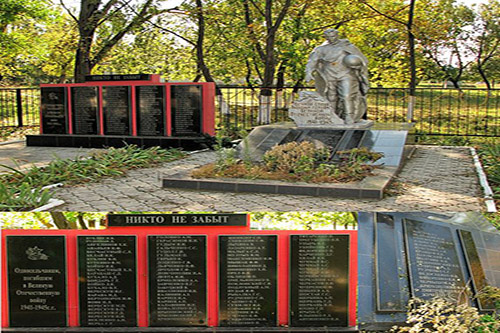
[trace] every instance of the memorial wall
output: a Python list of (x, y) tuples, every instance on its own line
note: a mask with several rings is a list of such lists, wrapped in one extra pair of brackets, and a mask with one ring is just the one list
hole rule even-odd
[(122, 146), (126, 143), (143, 146), (180, 147), (190, 149), (202, 148), (200, 143), (208, 136), (215, 136), (215, 85), (211, 82), (161, 82), (159, 75), (116, 75), (88, 76), (86, 83), (68, 84), (41, 84), (40, 135), (28, 135), (26, 145), (35, 146), (85, 147)]
[(5, 272), (2, 276), (2, 289), (8, 296), (7, 302), (2, 302), (2, 326), (13, 329), (21, 327), (208, 327), (272, 327), (289, 326), (346, 327), (355, 325), (356, 269), (356, 231), (333, 231), (249, 230), (247, 214), (118, 214), (108, 216), (108, 228), (104, 230), (4, 230), (2, 236), (2, 264)]
[(451, 299), (458, 303), (467, 302), (475, 306), (481, 311), (493, 311), (494, 304), (473, 297), (469, 299), (464, 290), (468, 287), (473, 295), (480, 293), (483, 288), (488, 285), (500, 287), (500, 269), (496, 259), (499, 255), (500, 233), (490, 223), (481, 221), (481, 214), (466, 214), (455, 220), (449, 216), (426, 213), (359, 213), (359, 278), (358, 285), (359, 297), (368, 301), (359, 303), (358, 318), (362, 328), (370, 330), (388, 329), (396, 323), (406, 321), (406, 307), (410, 298), (414, 297), (429, 300), (436, 296)]

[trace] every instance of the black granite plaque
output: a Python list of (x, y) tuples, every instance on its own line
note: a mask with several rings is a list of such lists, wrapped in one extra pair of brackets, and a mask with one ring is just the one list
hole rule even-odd
[(403, 284), (401, 280), (404, 274), (398, 266), (397, 258), (398, 246), (393, 216), (377, 213), (375, 232), (375, 243), (376, 255), (375, 259), (376, 265), (376, 283), (377, 311), (406, 311), (406, 305), (408, 298), (408, 294), (404, 290)]
[(247, 226), (247, 214), (226, 214), (222, 213), (220, 214), (109, 214), (107, 219), (109, 227), (142, 226)]
[(172, 136), (199, 136), (202, 132), (202, 85), (171, 85), (171, 102)]
[(151, 80), (151, 74), (111, 74), (109, 75), (86, 75), (85, 77), (85, 81), (89, 82), (96, 81), (147, 81)]
[(412, 296), (424, 299), (430, 299), (435, 296), (441, 296), (458, 298), (465, 286), (464, 280), (457, 254), (453, 237), (449, 227), (443, 226), (407, 219), (404, 219), (404, 227), (410, 286)]
[(257, 236), (219, 236), (219, 290), (220, 294), (219, 303), (219, 326), (239, 326), (243, 327), (254, 326), (266, 326), (271, 327), (277, 325), (277, 236), (273, 235)]
[(9, 326), (14, 327), (54, 327), (67, 325), (66, 292), (66, 253), (64, 236), (6, 236), (7, 250), (8, 291), (9, 303)]
[[(470, 275), (472, 278), (472, 285), (474, 289), (475, 293), (480, 293), (488, 284), (474, 240), (471, 231), (459, 230), (459, 235), (461, 242), (465, 255), (466, 261)], [(478, 301), (478, 305), (480, 310), (495, 310), (495, 306), (494, 302), (487, 300), (481, 299), (479, 296)]]
[(85, 86), (83, 87), (72, 87), (71, 90), (72, 117), (73, 125), (73, 134), (85, 134), (94, 135), (98, 134), (99, 119), (98, 112), (99, 112), (98, 105), (98, 87), (89, 87)]
[(104, 134), (109, 135), (131, 135), (131, 122), (130, 91), (130, 86), (105, 86), (102, 88), (103, 96), (102, 100), (103, 106), (104, 128)]
[(137, 326), (136, 293), (137, 284), (136, 279), (136, 241), (135, 236), (78, 236), (79, 295), (80, 321), (80, 326)]
[(291, 235), (290, 286), (290, 326), (309, 326), (316, 327), (320, 326), (341, 327), (348, 326), (349, 250), (349, 235)]
[(206, 246), (206, 236), (200, 235), (163, 235), (161, 236), (148, 236), (149, 290), (149, 326), (207, 326)]
[(136, 86), (136, 104), (138, 128), (138, 134), (141, 136), (162, 136), (166, 135), (165, 118), (164, 91), (164, 86), (150, 85), (152, 86)]
[(67, 98), (66, 87), (41, 87), (41, 122), (43, 134), (68, 134)]

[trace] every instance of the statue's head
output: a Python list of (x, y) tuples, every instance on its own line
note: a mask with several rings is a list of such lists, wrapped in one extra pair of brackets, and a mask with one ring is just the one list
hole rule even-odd
[(326, 29), (324, 32), (324, 36), (326, 40), (330, 43), (332, 43), (336, 42), (339, 38), (338, 36), (339, 34), (338, 30), (331, 28), (330, 29)]

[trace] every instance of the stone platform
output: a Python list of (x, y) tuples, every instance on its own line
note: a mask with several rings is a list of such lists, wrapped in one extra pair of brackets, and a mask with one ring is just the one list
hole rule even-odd
[(187, 173), (179, 173), (162, 177), (162, 187), (169, 188), (200, 190), (207, 190), (242, 193), (246, 192), (280, 194), (288, 194), (318, 196), (325, 196), (341, 198), (359, 198), (382, 199), (386, 189), (404, 164), (405, 158), (410, 155), (413, 148), (407, 145), (411, 124), (399, 124), (391, 129), (379, 129), (375, 126), (364, 130), (345, 130), (321, 128), (298, 128), (290, 124), (279, 124), (256, 127), (238, 147), (241, 156), (248, 155), (253, 161), (259, 161), (266, 152), (276, 145), (280, 145), (293, 141), (298, 142), (309, 141), (320, 147), (329, 147), (332, 152), (332, 159), (335, 160), (337, 152), (362, 147), (374, 152), (382, 153), (383, 157), (372, 164), (383, 167), (375, 169), (371, 175), (358, 182), (340, 183), (328, 183), (314, 184), (302, 182), (294, 182), (274, 181), (255, 179), (234, 179), (230, 178), (218, 179), (194, 179)]
[(326, 333), (330, 332), (341, 333), (352, 333), (359, 332), (358, 328), (344, 327), (257, 327), (93, 327), (41, 328), (30, 328), (2, 328), (2, 332), (11, 333), (178, 333), (214, 333), (218, 332), (225, 333), (300, 333)]
[(209, 136), (191, 137), (154, 137), (124, 136), (114, 136), (108, 135), (104, 136), (92, 135), (65, 135), (45, 134), (41, 135), (26, 135), (26, 146), (61, 147), (94, 148), (113, 147), (118, 148), (133, 144), (145, 148), (157, 146), (164, 148), (181, 148), (188, 151), (198, 150), (208, 148), (211, 144), (213, 140)]

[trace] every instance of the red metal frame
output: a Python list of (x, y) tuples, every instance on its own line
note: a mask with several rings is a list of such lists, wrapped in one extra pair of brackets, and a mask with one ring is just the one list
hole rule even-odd
[(77, 256), (77, 235), (137, 235), (137, 260), (138, 326), (143, 327), (148, 327), (148, 300), (147, 235), (175, 235), (182, 234), (207, 236), (207, 272), (208, 326), (218, 326), (218, 235), (278, 235), (278, 321), (280, 326), (288, 325), (289, 319), (289, 301), (290, 235), (301, 234), (329, 234), (350, 235), (349, 286), (349, 326), (356, 326), (357, 253), (357, 231), (349, 230), (344, 231), (334, 230), (309, 231), (297, 230), (251, 230), (247, 227), (198, 227), (194, 227), (114, 227), (103, 230), (2, 230), (2, 269), (1, 288), (4, 299), (2, 303), (2, 327), (8, 327), (8, 303), (6, 299), (8, 294), (6, 273), (7, 269), (6, 252), (6, 236), (13, 235), (66, 235), (67, 252), (68, 310), (68, 322), (70, 327), (78, 326), (78, 289)]
[[(202, 85), (202, 133), (215, 136), (215, 84), (212, 82), (173, 82), (161, 83), (154, 75), (151, 81), (95, 81), (82, 83), (66, 84), (41, 84), (40, 87), (65, 87), (68, 98), (68, 122), (69, 134), (73, 134), (72, 121), (72, 109), (70, 91), (70, 87), (78, 87), (87, 86), (99, 88), (99, 113), (100, 135), (104, 135), (103, 107), (102, 104), (102, 86), (131, 86), (131, 91), (130, 95), (131, 100), (132, 118), (132, 135), (137, 137), (137, 128), (135, 86), (154, 85), (164, 86), (166, 91), (166, 116), (167, 136), (171, 136), (171, 116), (170, 87), (173, 85)], [(40, 134), (43, 134), (43, 129), (40, 125)], [(42, 119), (41, 108), (40, 106), (40, 119)]]

